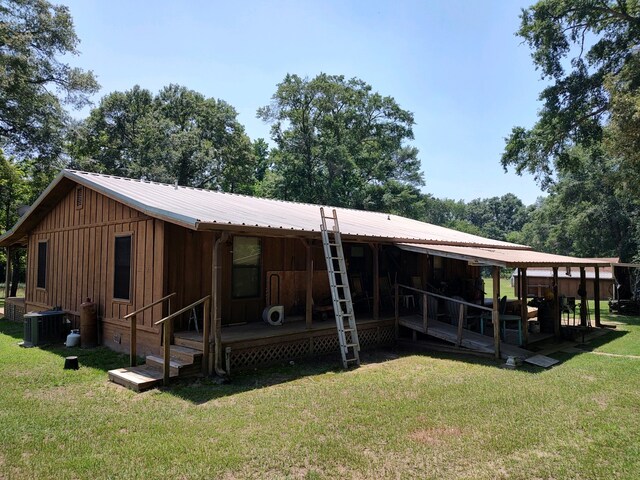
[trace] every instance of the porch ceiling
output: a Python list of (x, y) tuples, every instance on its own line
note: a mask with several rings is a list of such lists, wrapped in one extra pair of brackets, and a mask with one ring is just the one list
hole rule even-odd
[(432, 255), (463, 260), (475, 265), (497, 266), (510, 268), (545, 267), (607, 267), (611, 266), (611, 262), (604, 259), (581, 258), (551, 254), (529, 250), (517, 250), (511, 249), (440, 245), (429, 245), (409, 243), (398, 243), (397, 246), (403, 250)]

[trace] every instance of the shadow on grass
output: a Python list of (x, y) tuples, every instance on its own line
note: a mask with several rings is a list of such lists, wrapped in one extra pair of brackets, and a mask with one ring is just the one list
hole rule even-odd
[[(104, 371), (105, 373), (109, 370), (122, 367), (124, 365), (128, 365), (129, 359), (128, 355), (117, 353), (105, 347), (98, 347), (90, 349), (72, 348), (65, 347), (63, 343), (60, 343), (28, 348), (37, 348), (58, 355), (63, 358), (69, 356), (77, 356), (80, 365)], [(23, 341), (24, 329), (23, 324), (9, 321), (5, 319), (0, 319), (0, 333), (11, 337), (19, 341)]]
[[(218, 379), (198, 377), (174, 380), (170, 386), (159, 390), (195, 404), (201, 404), (221, 398), (258, 389), (266, 388), (308, 377), (330, 374), (341, 375), (345, 373), (341, 368), (338, 353), (325, 356), (292, 361), (283, 361), (274, 365), (258, 367), (250, 370), (246, 369), (234, 374), (230, 383), (220, 383)], [(489, 356), (477, 356), (460, 350), (454, 351), (446, 351), (421, 347), (409, 347), (403, 346), (362, 352), (361, 356), (364, 366), (378, 364), (414, 355), (463, 363), (498, 368), (503, 366), (505, 360), (497, 360)], [(73, 355), (78, 356), (80, 365), (101, 370), (105, 372), (128, 365), (129, 361), (128, 355), (114, 352), (105, 347), (99, 347), (92, 349), (67, 348), (60, 344), (36, 348), (64, 357)], [(621, 338), (629, 332), (612, 328), (607, 334), (590, 340), (583, 350), (596, 348)], [(0, 319), (0, 333), (21, 340), (23, 333), (23, 325)], [(615, 317), (610, 320), (631, 325), (640, 326), (640, 317)], [(563, 362), (569, 360), (581, 352), (559, 352), (549, 355)], [(517, 371), (535, 374), (544, 373), (547, 369), (525, 364)], [(564, 340), (553, 340), (560, 345)]]

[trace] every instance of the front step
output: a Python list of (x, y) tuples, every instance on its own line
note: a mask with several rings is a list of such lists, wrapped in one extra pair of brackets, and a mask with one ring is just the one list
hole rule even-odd
[[(139, 392), (161, 385), (163, 381), (163, 358), (155, 355), (148, 355), (146, 358), (146, 364), (135, 367), (129, 367), (112, 370), (108, 372), (109, 380), (132, 390)], [(202, 353), (200, 350), (179, 345), (170, 345), (170, 377), (172, 378), (192, 376), (197, 375), (201, 372), (202, 360)]]
[(198, 338), (192, 334), (182, 336), (179, 331), (174, 334), (174, 339), (173, 344), (180, 346), (185, 347), (202, 352), (202, 338)]
[(141, 392), (148, 389), (153, 388), (163, 383), (163, 376), (162, 371), (150, 367), (146, 365), (141, 366), (129, 367), (116, 369), (108, 371), (109, 380), (115, 383), (123, 386), (137, 392)]
[[(202, 365), (184, 361), (174, 357), (170, 357), (170, 375), (183, 377), (198, 374), (201, 370), (201, 366)], [(152, 355), (147, 355), (145, 364), (162, 372), (163, 366), (163, 359), (164, 358)]]

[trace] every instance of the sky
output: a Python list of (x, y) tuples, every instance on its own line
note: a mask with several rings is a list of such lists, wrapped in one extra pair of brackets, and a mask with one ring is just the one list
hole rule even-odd
[[(235, 107), (250, 139), (269, 138), (269, 126), (256, 118), (256, 109), (269, 103), (278, 83), (289, 73), (311, 78), (322, 72), (361, 78), (380, 94), (394, 97), (401, 107), (412, 112), (415, 119), (413, 146), (418, 148), (426, 183), (423, 191), (440, 198), (471, 200), (513, 193), (530, 205), (542, 194), (532, 176), (504, 172), (500, 162), (505, 140), (514, 126), (532, 127), (539, 107), (538, 96), (544, 85), (531, 61), (530, 50), (514, 32), (518, 29), (520, 9), (532, 3), (514, 0), (392, 0), (202, 1), (52, 0), (67, 5), (73, 17), (81, 54), (68, 60), (70, 64), (95, 72), (102, 89), (93, 99), (95, 105), (108, 92), (128, 90), (137, 84), (154, 92), (173, 82), (212, 97), (222, 99)], [(73, 113), (78, 119), (87, 116), (87, 109)]]

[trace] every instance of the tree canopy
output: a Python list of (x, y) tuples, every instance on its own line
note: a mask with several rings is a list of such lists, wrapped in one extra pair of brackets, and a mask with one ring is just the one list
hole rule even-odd
[[(258, 110), (257, 116), (271, 125), (271, 136), (277, 147), (271, 152), (272, 168), (265, 179), (266, 184), (265, 192), (271, 196), (291, 200), (363, 208), (376, 208), (390, 205), (386, 200), (401, 195), (411, 202), (417, 192), (415, 187), (423, 184), (417, 149), (406, 143), (413, 138), (414, 119), (411, 113), (401, 108), (392, 97), (386, 97), (372, 91), (372, 87), (360, 79), (322, 74), (310, 79), (288, 74), (278, 86), (270, 104)], [(400, 210), (409, 206), (404, 202)]]
[(154, 96), (151, 92), (138, 86), (124, 92), (114, 92), (105, 96), (85, 121), (77, 127), (68, 145), (74, 166), (92, 171), (198, 187), (220, 189), (231, 192), (248, 192), (254, 186), (256, 165), (253, 147), (237, 117), (235, 109), (222, 100), (213, 99), (182, 86), (169, 85)]
[(81, 107), (87, 104), (89, 95), (97, 91), (98, 85), (92, 73), (71, 67), (60, 59), (66, 55), (77, 55), (78, 38), (75, 33), (72, 19), (67, 7), (54, 5), (44, 0), (5, 0), (0, 5), (0, 148), (10, 155), (49, 158), (56, 158), (62, 150), (62, 141), (66, 120), (66, 114), (63, 106)]
[[(503, 167), (513, 166), (517, 173), (528, 172), (533, 173), (544, 188), (552, 183), (554, 172), (564, 169), (574, 171), (582, 166), (571, 153), (571, 148), (576, 145), (587, 147), (599, 144), (605, 136), (605, 130), (611, 119), (620, 126), (629, 127), (629, 123), (623, 120), (624, 112), (629, 112), (629, 100), (635, 112), (639, 83), (640, 3), (635, 0), (541, 0), (521, 13), (521, 26), (517, 33), (531, 47), (533, 61), (543, 78), (551, 82), (539, 95), (543, 104), (537, 122), (532, 128), (514, 127), (508, 139), (502, 159)], [(637, 120), (632, 130), (638, 135)]]

